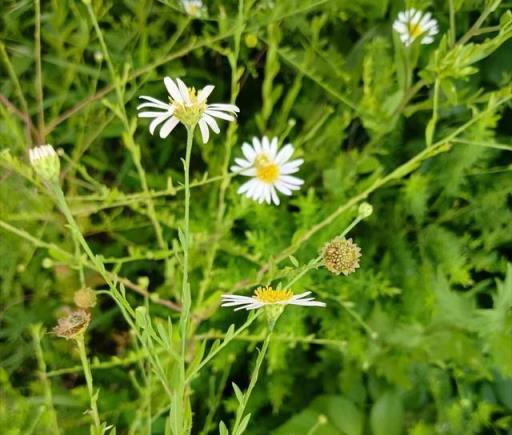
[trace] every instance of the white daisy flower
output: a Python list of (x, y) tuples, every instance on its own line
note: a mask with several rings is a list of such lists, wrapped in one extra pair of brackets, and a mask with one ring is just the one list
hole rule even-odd
[(233, 310), (237, 311), (243, 309), (248, 310), (252, 310), (261, 308), (266, 306), (277, 305), (292, 305), (309, 306), (326, 307), (325, 303), (316, 300), (312, 297), (306, 297), (312, 293), (309, 291), (296, 295), (290, 290), (275, 290), (270, 286), (258, 287), (253, 297), (238, 295), (222, 295), (222, 307), (238, 307)]
[(213, 85), (206, 86), (198, 92), (193, 88), (188, 88), (178, 77), (175, 81), (169, 77), (165, 77), (164, 83), (169, 95), (169, 104), (149, 96), (139, 96), (146, 101), (138, 106), (137, 110), (149, 108), (154, 110), (138, 112), (138, 118), (153, 118), (149, 128), (151, 135), (160, 124), (160, 137), (165, 139), (180, 122), (187, 126), (199, 125), (203, 142), (207, 142), (209, 138), (209, 128), (217, 134), (221, 131), (214, 117), (230, 121), (234, 121), (239, 109), (235, 104), (207, 104), (206, 99), (214, 89)]
[(393, 28), (399, 35), (401, 40), (405, 46), (410, 46), (418, 38), (421, 44), (429, 44), (433, 42), (435, 36), (438, 32), (438, 23), (429, 12), (425, 13), (412, 8), (398, 14), (398, 18), (393, 22)]
[(202, 1), (200, 0), (183, 0), (181, 1), (183, 8), (187, 14), (193, 17), (198, 17), (202, 14), (204, 6)]
[(31, 148), (29, 151), (29, 160), (36, 173), (45, 180), (57, 181), (60, 174), (60, 160), (58, 155), (52, 145), (42, 145)]
[(231, 171), (246, 176), (253, 178), (244, 184), (238, 189), (238, 193), (242, 194), (260, 203), (265, 201), (269, 204), (273, 203), (278, 206), (280, 202), (276, 190), (286, 195), (291, 195), (293, 190), (298, 190), (305, 181), (289, 174), (297, 173), (304, 160), (300, 159), (289, 161), (294, 151), (294, 147), (290, 144), (286, 145), (278, 151), (278, 139), (274, 138), (270, 141), (266, 136), (261, 139), (254, 137), (251, 145), (247, 143), (242, 144), (242, 149), (245, 159), (241, 158), (235, 158), (236, 165), (231, 166)]

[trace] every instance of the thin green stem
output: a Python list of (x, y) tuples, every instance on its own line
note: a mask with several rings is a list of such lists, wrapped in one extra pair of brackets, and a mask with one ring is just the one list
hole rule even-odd
[(321, 420), (317, 420), (317, 421), (309, 430), (306, 435), (314, 435), (316, 432), (318, 428), (324, 424)]
[(93, 382), (92, 375), (85, 347), (84, 337), (81, 333), (75, 340), (77, 344), (79, 351), (80, 357), (87, 386), (89, 396), (90, 400), (90, 411), (93, 421), (93, 428), (90, 429), (93, 434), (102, 434), (100, 419), (97, 406), (97, 396), (94, 392)]
[(35, 0), (34, 4), (35, 6), (35, 31), (34, 35), (35, 43), (35, 51), (34, 55), (35, 63), (35, 78), (36, 96), (38, 112), (38, 140), (41, 145), (45, 142), (45, 123), (44, 118), (43, 93), (41, 59), (41, 21), (40, 0)]
[(182, 353), (183, 361), (185, 360), (188, 323), (189, 323), (191, 299), (189, 279), (189, 256), (190, 234), (190, 165), (191, 153), (193, 141), (194, 127), (187, 127), (187, 137), (186, 154), (184, 162), (184, 201), (185, 203), (184, 224), (181, 243), (183, 251), (183, 268), (182, 291), (181, 300), (182, 298), (182, 312), (180, 320)]
[(225, 334), (216, 338), (224, 338), (223, 342), (206, 356), (193, 370), (188, 373), (186, 377), (185, 382), (186, 383), (190, 382), (197, 373), (205, 366), (222, 350), (234, 339), (238, 338), (242, 332), (248, 328), (260, 314), (260, 312), (256, 312), (253, 314), (251, 313), (245, 323), (240, 327), (231, 335), (227, 338)]
[(54, 434), (60, 434), (60, 432), (57, 417), (53, 402), (52, 388), (48, 376), (47, 368), (41, 344), (41, 339), (42, 329), (41, 324), (31, 325), (31, 332), (33, 340), (35, 353), (39, 372), (39, 377), (43, 386), (44, 390), (45, 405), (50, 416), (52, 428)]
[(440, 79), (436, 78), (434, 85), (433, 106), (432, 113), (432, 117), (427, 125), (426, 134), (426, 146), (431, 147), (433, 140), (435, 136), (436, 125), (438, 117), (439, 103), (439, 97)]
[(244, 417), (245, 411), (247, 405), (253, 390), (258, 380), (259, 376), (260, 369), (263, 362), (268, 349), (269, 344), (272, 336), (273, 329), (270, 329), (268, 332), (262, 348), (259, 353), (255, 366), (251, 375), (251, 379), (248, 387), (242, 398), (236, 413), (236, 416), (232, 431), (231, 430), (232, 435), (241, 435), (246, 428), (241, 427), (241, 424)]
[(456, 32), (455, 10), (453, 4), (453, 0), (449, 0), (449, 6), (450, 26), (450, 30), (449, 34), (450, 42), (450, 46), (453, 46), (455, 42)]

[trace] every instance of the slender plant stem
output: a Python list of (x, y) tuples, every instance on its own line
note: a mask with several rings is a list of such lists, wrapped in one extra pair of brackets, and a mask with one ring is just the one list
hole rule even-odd
[(251, 379), (247, 390), (244, 394), (241, 402), (237, 410), (236, 417), (233, 427), (232, 432), (231, 430), (232, 435), (239, 435), (243, 432), (240, 431), (240, 425), (244, 416), (246, 406), (249, 400), (253, 390), (258, 380), (259, 376), (260, 369), (266, 355), (271, 338), (273, 329), (269, 329), (265, 340), (262, 348), (259, 353), (255, 366), (251, 375)]
[(89, 396), (90, 400), (90, 408), (91, 415), (93, 420), (94, 428), (91, 432), (95, 434), (101, 434), (101, 424), (97, 406), (97, 397), (94, 392), (93, 382), (92, 375), (89, 363), (86, 352), (84, 338), (83, 334), (80, 334), (75, 340), (77, 344), (79, 351), (80, 357), (87, 386)]
[(185, 203), (184, 224), (182, 236), (183, 262), (182, 297), (182, 312), (180, 320), (182, 336), (182, 356), (184, 362), (185, 358), (188, 324), (189, 320), (191, 299), (189, 279), (189, 256), (190, 232), (190, 164), (192, 145), (193, 141), (194, 127), (187, 127), (187, 137), (186, 154), (184, 162), (184, 197)]
[(53, 402), (52, 388), (48, 376), (47, 368), (41, 344), (41, 323), (36, 325), (32, 325), (31, 332), (33, 338), (34, 348), (38, 365), (40, 379), (44, 389), (45, 401), (45, 405), (50, 416), (52, 425), (53, 433), (58, 435), (60, 432), (56, 413)]
[(41, 59), (41, 21), (40, 0), (35, 0), (34, 4), (35, 6), (35, 31), (34, 35), (35, 43), (35, 51), (34, 55), (35, 63), (35, 80), (36, 94), (38, 113), (38, 139), (40, 144), (45, 143), (45, 123), (44, 118), (43, 93)]
[(450, 46), (453, 46), (455, 42), (456, 34), (455, 10), (453, 4), (453, 0), (449, 0), (449, 6), (450, 26), (450, 30), (449, 34), (450, 42)]
[(253, 314), (251, 313), (248, 317), (247, 321), (230, 336), (226, 338), (226, 335), (219, 336), (216, 338), (221, 338), (225, 340), (214, 350), (210, 352), (201, 362), (194, 370), (187, 374), (186, 383), (190, 382), (197, 373), (223, 349), (234, 339), (238, 338), (243, 331), (249, 327), (260, 314), (258, 311)]

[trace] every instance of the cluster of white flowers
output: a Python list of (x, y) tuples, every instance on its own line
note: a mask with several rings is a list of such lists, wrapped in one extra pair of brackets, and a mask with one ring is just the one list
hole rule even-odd
[[(298, 172), (305, 160), (301, 159), (290, 160), (294, 152), (294, 146), (288, 143), (279, 149), (277, 136), (271, 139), (264, 135), (261, 139), (254, 136), (251, 143), (243, 143), (241, 149), (243, 156), (235, 158), (235, 164), (230, 168), (232, 173), (252, 178), (239, 187), (238, 193), (260, 203), (280, 205), (279, 193), (289, 196), (304, 183), (302, 179), (292, 175)], [(165, 77), (164, 83), (168, 93), (169, 102), (163, 102), (150, 96), (140, 96), (144, 101), (137, 109), (151, 109), (138, 112), (138, 117), (152, 119), (148, 129), (152, 135), (160, 125), (159, 136), (165, 139), (181, 121), (188, 129), (198, 126), (204, 143), (208, 142), (210, 129), (218, 135), (220, 129), (215, 118), (233, 122), (240, 109), (236, 105), (219, 103), (215, 104), (207, 104), (207, 99), (214, 89), (214, 85), (207, 85), (198, 92), (193, 88), (188, 88), (182, 80)], [(252, 297), (237, 295), (222, 295), (222, 306), (250, 310), (270, 306), (299, 305), (306, 306), (325, 306), (324, 302), (314, 301), (309, 291), (295, 296), (291, 290), (275, 290), (268, 286), (258, 288)], [(429, 14), (412, 8), (399, 13), (392, 27), (399, 35), (400, 39), (405, 46), (410, 46), (417, 40), (422, 44), (431, 44), (438, 31), (438, 22)], [(202, 0), (182, 0), (183, 9), (191, 16), (198, 16), (203, 7)]]
[[(215, 118), (223, 119), (227, 121), (234, 121), (239, 109), (236, 105), (219, 103), (215, 104), (207, 104), (207, 99), (215, 87), (211, 85), (206, 86), (197, 93), (194, 88), (188, 88), (182, 80), (178, 78), (174, 80), (165, 76), (164, 83), (169, 95), (169, 103), (163, 102), (151, 96), (140, 96), (145, 101), (137, 107), (139, 118), (152, 118), (149, 129), (152, 135), (160, 125), (160, 137), (165, 139), (180, 122), (187, 126), (198, 125), (204, 144), (209, 140), (209, 128), (218, 134), (220, 130)], [(298, 190), (303, 183), (303, 179), (290, 175), (297, 173), (304, 159), (289, 161), (295, 149), (291, 144), (287, 144), (279, 150), (277, 137), (270, 140), (265, 136), (261, 140), (253, 137), (252, 146), (246, 142), (242, 146), (242, 152), (245, 158), (235, 158), (235, 164), (231, 168), (232, 172), (253, 178), (241, 186), (237, 192), (258, 202), (279, 205), (280, 201), (277, 192), (290, 196), (294, 190)]]

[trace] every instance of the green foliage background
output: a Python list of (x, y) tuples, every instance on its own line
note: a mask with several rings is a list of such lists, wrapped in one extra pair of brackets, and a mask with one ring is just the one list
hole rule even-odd
[[(0, 196), (1, 372), (0, 425), (6, 434), (51, 433), (52, 417), (44, 399), (50, 381), (61, 433), (88, 433), (88, 398), (75, 346), (33, 327), (40, 323), (49, 331), (80, 285), (77, 265), (87, 260), (78, 256), (65, 222), (26, 161), (29, 144), (50, 143), (62, 150), (62, 184), (83, 234), (114, 276), (123, 282), (132, 307), (146, 304), (155, 323), (176, 317), (180, 299), (181, 260), (177, 232), (183, 217), (182, 166), (186, 130), (179, 126), (166, 141), (148, 133), (146, 120), (136, 120), (137, 95), (165, 98), (163, 76), (182, 77), (190, 86), (216, 85), (211, 101), (234, 101), (242, 109), (236, 124), (227, 125), (204, 146), (195, 141), (192, 159), (192, 288), (194, 327), (188, 352), (191, 361), (201, 344), (223, 336), (231, 323), (242, 325), (247, 314), (218, 307), (221, 293), (249, 294), (257, 284), (285, 282), (313, 258), (324, 243), (344, 229), (357, 214), (357, 205), (365, 199), (373, 205), (375, 213), (349, 233), (362, 248), (361, 269), (347, 277), (332, 276), (323, 267), (298, 280), (293, 291), (311, 290), (329, 305), (326, 309), (288, 308), (280, 319), (250, 405), (251, 419), (246, 433), (355, 435), (512, 433), (512, 196), (511, 121), (512, 23), (509, 1), (281, 0), (207, 1), (208, 12), (197, 18), (186, 16), (179, 2), (141, 0), (91, 1), (114, 67), (111, 72), (84, 3), (72, 0), (42, 1), (40, 17), (32, 0), (0, 0), (0, 96)], [(158, 380), (151, 377), (144, 352), (110, 298), (101, 293), (86, 337), (103, 420), (115, 425), (118, 433), (145, 433), (147, 413), (153, 417), (151, 433), (164, 434), (168, 405)], [(240, 144), (262, 134), (292, 143), (305, 162), (299, 174), (305, 181), (303, 189), (278, 207), (256, 204), (236, 194), (241, 178), (226, 176), (230, 162), (240, 154)], [(266, 326), (259, 322), (231, 343), (192, 384), (193, 433), (217, 433), (219, 420), (230, 421), (237, 406), (231, 381), (245, 389)], [(410, 6), (432, 11), (441, 29), (432, 46), (414, 45), (407, 54), (391, 27), (398, 12)], [(38, 48), (33, 35), (40, 22), (43, 100), (38, 100)], [(85, 270), (87, 283), (98, 291), (107, 289), (99, 274), (89, 264)], [(160, 225), (167, 247), (157, 242), (154, 227)], [(142, 180), (146, 181), (156, 213), (152, 214)], [(43, 359), (49, 378), (40, 374)]]

